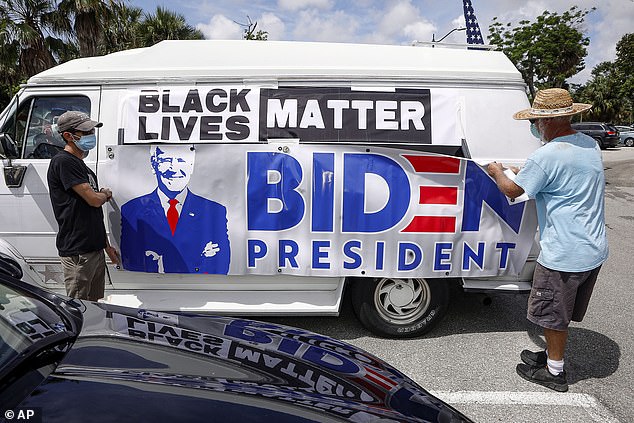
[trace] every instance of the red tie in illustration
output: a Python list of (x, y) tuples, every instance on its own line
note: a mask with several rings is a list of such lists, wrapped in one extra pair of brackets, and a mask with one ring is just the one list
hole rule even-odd
[(178, 200), (174, 199), (170, 199), (169, 201), (169, 205), (170, 205), (167, 212), (167, 220), (171, 230), (172, 235), (174, 235), (179, 217), (179, 216), (178, 212), (176, 208), (176, 204), (178, 203)]

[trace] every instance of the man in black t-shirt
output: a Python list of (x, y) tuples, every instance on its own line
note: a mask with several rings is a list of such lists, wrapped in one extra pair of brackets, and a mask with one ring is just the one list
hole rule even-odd
[(104, 215), (101, 207), (113, 196), (108, 188), (99, 189), (95, 173), (85, 165), (83, 160), (87, 155), (89, 150), (96, 146), (95, 127), (101, 127), (102, 123), (92, 121), (87, 114), (75, 111), (69, 111), (60, 116), (57, 124), (59, 132), (66, 143), (65, 148), (51, 159), (47, 176), (51, 201), (54, 213), (59, 226), (56, 244), (62, 263), (67, 294), (71, 297), (95, 301), (104, 297), (105, 281), (105, 262), (104, 249), (114, 263), (119, 264), (118, 252), (109, 245), (104, 224)]

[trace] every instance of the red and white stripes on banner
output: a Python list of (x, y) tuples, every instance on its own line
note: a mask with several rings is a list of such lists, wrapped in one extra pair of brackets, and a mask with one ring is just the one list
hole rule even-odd
[[(425, 174), (459, 174), (461, 160), (455, 158), (447, 157), (404, 155), (402, 156), (411, 163), (416, 173)], [(456, 233), (456, 216), (448, 216), (416, 215), (412, 220), (402, 231), (410, 233)], [(419, 186), (419, 199), (418, 203), (421, 205), (458, 205), (458, 186)]]

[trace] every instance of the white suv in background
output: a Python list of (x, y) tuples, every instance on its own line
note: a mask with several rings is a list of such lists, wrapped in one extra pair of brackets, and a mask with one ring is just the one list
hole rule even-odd
[(626, 126), (615, 126), (619, 132), (620, 139), (620, 143), (628, 147), (634, 147), (634, 127)]

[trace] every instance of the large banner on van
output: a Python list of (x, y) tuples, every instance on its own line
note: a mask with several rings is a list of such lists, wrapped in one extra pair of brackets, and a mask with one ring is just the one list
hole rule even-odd
[(536, 212), (532, 201), (516, 204), (508, 200), (482, 168), (470, 160), (399, 149), (332, 145), (307, 145), (282, 142), (269, 144), (220, 145), (199, 144), (177, 145), (166, 144), (113, 146), (107, 161), (98, 168), (102, 185), (112, 187), (115, 196), (109, 204), (109, 224), (121, 251), (124, 270), (166, 273), (255, 274), (281, 274), (327, 276), (415, 277), (488, 276), (519, 273), (529, 253), (536, 230)]
[(122, 97), (121, 120), (119, 124), (120, 144), (133, 144), (159, 142), (184, 143), (256, 143), (279, 139), (299, 139), (302, 143), (325, 142), (331, 143), (376, 144), (405, 143), (414, 144), (461, 145), (461, 135), (457, 133), (458, 97), (456, 89), (341, 87), (298, 86), (266, 88), (255, 85), (229, 85), (206, 86), (167, 86), (127, 90)]

